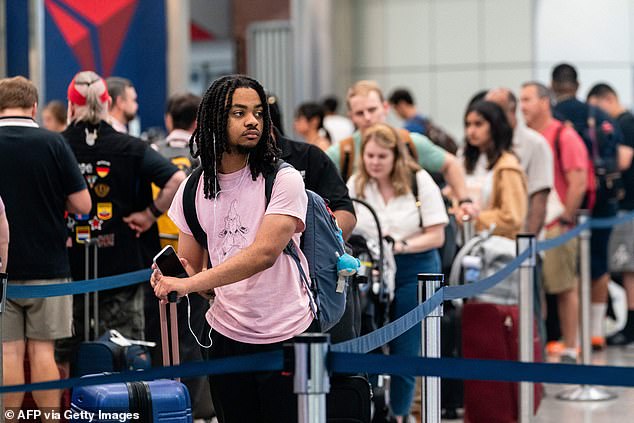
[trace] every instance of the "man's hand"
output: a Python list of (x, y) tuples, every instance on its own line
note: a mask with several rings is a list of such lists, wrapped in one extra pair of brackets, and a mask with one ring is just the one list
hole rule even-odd
[(129, 225), (130, 229), (136, 232), (136, 236), (137, 238), (151, 227), (156, 220), (156, 219), (149, 209), (145, 208), (143, 211), (135, 212), (126, 217), (123, 218), (123, 221)]
[(186, 283), (187, 278), (177, 278), (164, 276), (154, 264), (152, 267), (154, 270), (150, 279), (150, 283), (154, 291), (156, 297), (162, 300), (162, 302), (167, 302), (167, 295), (173, 291), (177, 292), (177, 297), (182, 297), (189, 293), (187, 289), (188, 284)]

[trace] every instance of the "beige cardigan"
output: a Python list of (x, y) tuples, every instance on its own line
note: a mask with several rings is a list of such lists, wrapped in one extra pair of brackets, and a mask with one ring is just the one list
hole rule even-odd
[(476, 231), (487, 229), (495, 223), (494, 234), (514, 239), (521, 230), (527, 213), (528, 205), (528, 200), (526, 176), (515, 155), (509, 152), (503, 152), (493, 168), (493, 183), (490, 207), (481, 211), (476, 221)]

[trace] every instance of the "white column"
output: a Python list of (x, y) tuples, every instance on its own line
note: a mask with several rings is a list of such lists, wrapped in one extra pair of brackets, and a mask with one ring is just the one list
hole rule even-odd
[(44, 52), (45, 48), (44, 39), (44, 4), (43, 0), (29, 0), (28, 10), (29, 15), (28, 19), (29, 31), (29, 79), (34, 83), (38, 90), (39, 97), (38, 104), (43, 105), (46, 100), (46, 93), (44, 83), (45, 67)]
[(3, 78), (7, 76), (7, 56), (6, 58), (7, 47), (6, 38), (7, 40), (6, 17), (6, 0), (0, 0), (0, 78)]
[(295, 105), (308, 100), (317, 100), (334, 89), (333, 78), (333, 45), (331, 12), (332, 8), (332, 0), (291, 0), (291, 22), (293, 38), (295, 91)]
[(177, 92), (187, 91), (190, 72), (190, 60), (191, 48), (190, 25), (190, 1), (174, 0), (166, 0), (167, 50), (167, 92), (168, 96)]

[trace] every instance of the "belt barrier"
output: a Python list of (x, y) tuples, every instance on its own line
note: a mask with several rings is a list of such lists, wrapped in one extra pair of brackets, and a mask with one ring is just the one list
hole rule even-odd
[[(559, 364), (549, 363), (528, 363), (499, 360), (464, 359), (446, 358), (430, 358), (330, 352), (327, 361), (329, 370), (335, 373), (397, 374), (415, 376), (430, 376), (455, 379), (482, 380), (513, 382), (539, 382), (559, 384), (582, 384), (627, 387), (634, 387), (634, 367)], [(86, 386), (137, 381), (147, 381), (159, 379), (188, 378), (206, 375), (264, 371), (282, 371), (284, 367), (284, 354), (282, 350), (263, 353), (204, 361), (184, 363), (177, 366), (157, 367), (142, 371), (131, 371), (18, 385), (0, 386), (0, 393), (73, 388), (79, 386)]]

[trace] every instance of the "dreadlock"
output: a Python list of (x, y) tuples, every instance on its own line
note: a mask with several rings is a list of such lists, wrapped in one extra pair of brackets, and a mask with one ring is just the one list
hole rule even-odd
[(212, 199), (220, 189), (217, 177), (217, 173), (220, 166), (223, 153), (228, 150), (228, 141), (227, 122), (234, 92), (238, 88), (251, 88), (257, 92), (263, 108), (263, 126), (261, 130), (261, 138), (249, 157), (249, 164), (252, 178), (254, 182), (259, 174), (267, 175), (274, 171), (280, 152), (271, 136), (270, 117), (269, 107), (264, 89), (259, 82), (252, 78), (242, 75), (229, 75), (218, 78), (213, 82), (204, 95), (197, 112), (197, 126), (190, 140), (189, 146), (192, 157), (200, 157), (201, 165), (203, 170), (204, 194), (206, 199)]

